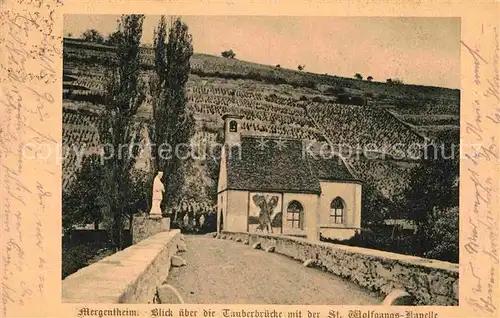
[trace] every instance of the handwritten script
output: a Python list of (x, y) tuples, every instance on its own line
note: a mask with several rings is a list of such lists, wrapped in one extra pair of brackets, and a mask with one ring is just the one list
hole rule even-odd
[(466, 53), (466, 59), (472, 59), (472, 83), (466, 85), (472, 89), (472, 104), (463, 106), (468, 111), (471, 106), (473, 116), (467, 116), (465, 128), (466, 138), (477, 144), (470, 153), (465, 154), (466, 160), (462, 163), (466, 168), (461, 171), (466, 173), (462, 178), (472, 185), (472, 192), (463, 194), (472, 198), (465, 201), (462, 211), (467, 210), (468, 217), (464, 230), (466, 240), (461, 242), (466, 261), (465, 272), (472, 277), (472, 284), (465, 287), (471, 289), (466, 300), (468, 305), (478, 312), (496, 315), (498, 310), (495, 297), (498, 276), (499, 252), (498, 240), (499, 216), (495, 205), (498, 201), (498, 174), (499, 161), (498, 132), (500, 120), (499, 68), (499, 36), (497, 27), (489, 25), (483, 25), (479, 36), (480, 44), (475, 44), (462, 42), (462, 46)]
[[(55, 11), (61, 4), (55, 1), (19, 0), (15, 3), (5, 3), (0, 18), (0, 68), (0, 105), (1, 109), (0, 138), (1, 213), (2, 253), (1, 316), (7, 316), (15, 307), (26, 306), (32, 299), (39, 301), (45, 297), (45, 278), (48, 255), (45, 239), (49, 208), (53, 206), (55, 197), (49, 189), (48, 183), (53, 182), (56, 170), (55, 162), (58, 139), (50, 128), (57, 118), (52, 111), (57, 107), (56, 99), (51, 92), (58, 85), (59, 75), (56, 66), (61, 57), (60, 47), (61, 39), (54, 35)], [(36, 152), (25, 147), (28, 143), (46, 151)]]

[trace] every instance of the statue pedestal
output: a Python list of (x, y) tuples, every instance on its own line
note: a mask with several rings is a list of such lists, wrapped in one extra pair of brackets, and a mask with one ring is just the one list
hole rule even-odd
[(156, 220), (161, 219), (164, 217), (160, 214), (149, 214), (148, 218), (151, 219)]
[(147, 238), (162, 232), (170, 230), (170, 218), (165, 218), (160, 215), (153, 214), (148, 216), (134, 216), (132, 223), (132, 244), (135, 244)]

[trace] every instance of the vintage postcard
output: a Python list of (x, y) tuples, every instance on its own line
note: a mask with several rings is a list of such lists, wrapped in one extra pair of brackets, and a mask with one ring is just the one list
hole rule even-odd
[(1, 317), (134, 317), (379, 318), (495, 317), (499, 316), (499, 142), (500, 106), (499, 47), (500, 7), (498, 3), (369, 2), (315, 1), (287, 3), (278, 1), (243, 2), (179, 1), (39, 1), (3, 0), (1, 8), (0, 69), (1, 288)]

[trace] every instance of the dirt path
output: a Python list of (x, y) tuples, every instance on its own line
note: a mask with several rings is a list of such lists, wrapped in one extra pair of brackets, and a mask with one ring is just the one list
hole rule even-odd
[(253, 249), (249, 246), (229, 240), (222, 240), (204, 236), (186, 236), (188, 251), (181, 254), (187, 262), (187, 266), (171, 269), (167, 282), (178, 289), (186, 303), (215, 304), (305, 304), (332, 305), (348, 305), (377, 304), (381, 302), (379, 298), (358, 287), (335, 276), (317, 269), (309, 268), (304, 268), (300, 262), (281, 255)]

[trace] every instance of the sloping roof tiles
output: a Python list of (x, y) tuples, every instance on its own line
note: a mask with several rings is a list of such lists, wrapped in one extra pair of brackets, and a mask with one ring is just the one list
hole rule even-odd
[(350, 181), (356, 180), (339, 157), (333, 156), (326, 158), (313, 157), (304, 150), (303, 141), (296, 139), (286, 139), (273, 137), (241, 136), (241, 142), (237, 145), (230, 147), (226, 145), (227, 179), (227, 185), (229, 189), (238, 190), (269, 191), (280, 191), (310, 193), (321, 193), (319, 180)]

